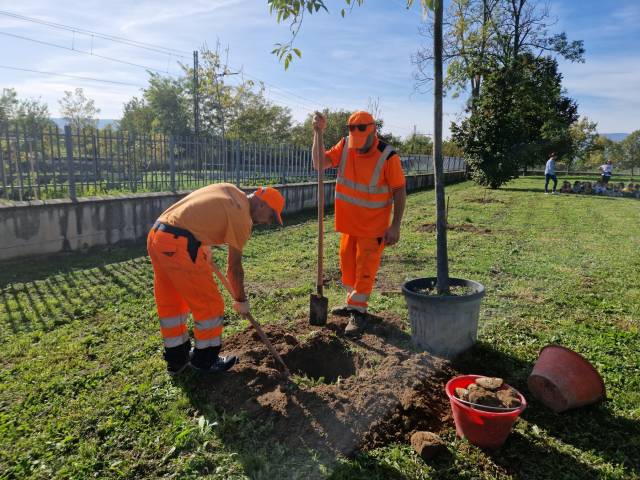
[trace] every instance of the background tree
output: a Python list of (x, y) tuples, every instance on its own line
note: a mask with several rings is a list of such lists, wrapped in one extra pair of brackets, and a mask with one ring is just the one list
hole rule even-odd
[(621, 144), (623, 155), (623, 168), (630, 169), (633, 177), (636, 170), (640, 169), (640, 130), (636, 130), (622, 140)]
[(411, 154), (416, 154), (431, 155), (433, 152), (433, 143), (430, 137), (422, 134), (412, 134), (406, 138), (402, 144), (401, 149), (402, 153)]
[(134, 97), (124, 105), (122, 118), (119, 123), (119, 130), (137, 135), (152, 133), (153, 129), (154, 113), (151, 107), (147, 103), (144, 98)]
[(149, 80), (149, 85), (144, 91), (143, 96), (145, 101), (153, 115), (153, 119), (151, 123), (153, 132), (169, 135), (186, 135), (190, 133), (191, 118), (190, 115), (190, 99), (187, 94), (187, 90), (185, 85), (186, 81), (184, 78), (175, 79), (151, 73)]
[(73, 92), (65, 90), (63, 98), (59, 101), (61, 114), (69, 125), (73, 128), (77, 129), (90, 128), (96, 128), (98, 119), (97, 116), (101, 110), (97, 108), (94, 101), (86, 96), (82, 88), (76, 88)]
[(0, 97), (0, 123), (7, 123), (15, 117), (15, 112), (19, 103), (16, 90), (12, 88), (3, 88), (2, 93)]
[(544, 160), (550, 151), (556, 151), (560, 157), (571, 154), (572, 143), (568, 127), (577, 120), (577, 107), (574, 101), (563, 95), (560, 75), (557, 70), (557, 62), (550, 58), (535, 58), (530, 55), (522, 55), (517, 63), (508, 67), (497, 68), (486, 76), (484, 87), (469, 109), (471, 113), (460, 125), (452, 124), (453, 140), (465, 150), (472, 176), (477, 183), (495, 188), (518, 176), (518, 170), (524, 167), (537, 164)]
[[(548, 4), (528, 0), (452, 0), (444, 22), (443, 57), (448, 66), (444, 89), (452, 91), (455, 97), (464, 91), (470, 91), (471, 98), (476, 98), (480, 93), (483, 78), (487, 73), (486, 65), (492, 64), (499, 68), (508, 66), (517, 59), (519, 55), (528, 53), (537, 56), (561, 57), (571, 61), (584, 62), (584, 47), (582, 41), (569, 41), (565, 33), (551, 34), (548, 28), (557, 21), (550, 15)], [(433, 24), (424, 24), (421, 28), (421, 34), (428, 39), (427, 44), (419, 49), (413, 57), (413, 61), (417, 68), (416, 77), (419, 86), (430, 83), (434, 55), (432, 46)]]
[[(325, 147), (329, 148), (339, 142), (341, 138), (348, 136), (348, 119), (352, 112), (344, 110), (333, 110), (325, 109), (321, 112), (327, 120), (327, 125), (324, 133)], [(294, 144), (307, 147), (311, 145), (313, 134), (312, 120), (313, 114), (308, 114), (303, 123), (297, 125), (292, 128), (292, 141)]]
[(291, 141), (292, 119), (290, 109), (271, 103), (264, 95), (264, 86), (255, 92), (244, 84), (236, 89), (236, 96), (235, 115), (228, 119), (228, 126), (227, 137), (233, 139), (239, 139), (250, 142), (258, 142), (267, 144), (278, 143), (287, 143)]
[(590, 155), (596, 147), (596, 140), (598, 137), (597, 130), (597, 123), (591, 121), (586, 117), (582, 117), (570, 126), (569, 131), (572, 141), (571, 155), (567, 159), (567, 166), (568, 170), (574, 165), (580, 167), (585, 165)]
[(5, 88), (0, 97), (0, 123), (11, 125), (30, 130), (39, 130), (50, 127), (55, 125), (51, 119), (47, 104), (38, 99), (19, 99), (14, 88)]

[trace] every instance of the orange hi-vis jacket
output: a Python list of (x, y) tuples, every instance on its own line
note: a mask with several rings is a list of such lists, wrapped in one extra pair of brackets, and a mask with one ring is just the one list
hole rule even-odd
[(335, 226), (337, 231), (343, 233), (359, 237), (374, 238), (382, 237), (389, 226), (392, 206), (393, 192), (405, 186), (405, 179), (399, 157), (391, 146), (377, 139), (367, 153), (361, 154), (355, 149), (348, 148), (348, 139), (344, 138), (325, 154), (331, 161), (333, 167), (338, 167), (335, 195)]

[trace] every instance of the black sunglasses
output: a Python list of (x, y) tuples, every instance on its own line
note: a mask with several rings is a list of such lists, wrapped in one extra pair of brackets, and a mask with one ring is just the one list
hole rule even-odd
[(373, 125), (373, 123), (368, 123), (366, 124), (360, 124), (352, 125), (348, 125), (349, 131), (354, 132), (356, 129), (356, 127), (359, 131), (364, 132), (369, 125)]

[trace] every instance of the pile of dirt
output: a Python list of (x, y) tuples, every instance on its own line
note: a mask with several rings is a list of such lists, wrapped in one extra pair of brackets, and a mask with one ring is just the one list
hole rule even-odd
[[(460, 224), (448, 224), (447, 229), (452, 231), (467, 232), (475, 233), (480, 234), (489, 234), (492, 232), (490, 228), (477, 227), (470, 223), (464, 223)], [(418, 231), (428, 233), (432, 233), (436, 231), (436, 223), (428, 223), (421, 225), (418, 229)]]
[(410, 338), (402, 329), (402, 320), (389, 315), (385, 318), (373, 317), (369, 329), (358, 339), (349, 339), (342, 334), (348, 320), (330, 316), (326, 327), (313, 327), (304, 319), (285, 325), (265, 325), (265, 332), (293, 374), (291, 381), (281, 375), (280, 369), (252, 328), (225, 338), (223, 344), (223, 353), (239, 355), (240, 361), (230, 374), (214, 377), (196, 377), (190, 390), (199, 392), (192, 399), (202, 401), (202, 392), (208, 402), (230, 413), (246, 412), (250, 418), (273, 425), (269, 434), (273, 441), (299, 447), (303, 446), (346, 455), (395, 441), (408, 442), (413, 433), (420, 430), (439, 432), (450, 419), (448, 400), (444, 392), (444, 385), (455, 373), (447, 362), (424, 353), (416, 353), (410, 350)]
[(495, 411), (496, 408), (505, 409), (511, 408), (514, 409), (520, 407), (521, 403), (517, 392), (512, 388), (504, 384), (503, 379), (495, 377), (479, 377), (471, 384), (464, 388), (455, 388), (455, 396), (464, 401), (474, 404), (475, 409), (487, 411)]

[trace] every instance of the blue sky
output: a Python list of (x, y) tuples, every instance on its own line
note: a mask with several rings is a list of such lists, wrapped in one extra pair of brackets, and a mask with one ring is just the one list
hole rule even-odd
[[(307, 18), (296, 44), (304, 54), (285, 72), (271, 52), (274, 43), (288, 39), (288, 29), (269, 15), (266, 0), (145, 0), (131, 1), (64, 0), (53, 2), (44, 0), (0, 1), (0, 10), (180, 50), (183, 62), (191, 62), (190, 52), (205, 43), (213, 47), (217, 40), (229, 48), (229, 62), (232, 67), (243, 70), (247, 78), (266, 81), (266, 95), (276, 103), (290, 107), (296, 120), (302, 120), (310, 111), (320, 108), (365, 109), (370, 98), (378, 98), (387, 129), (400, 136), (410, 134), (415, 126), (419, 132), (432, 133), (432, 95), (415, 93), (410, 57), (424, 40), (417, 31), (422, 18), (417, 9), (405, 10), (402, 0), (366, 0), (364, 8), (356, 8), (343, 20), (339, 14), (343, 0), (327, 0), (332, 15), (321, 13)], [(100, 118), (119, 118), (122, 105), (146, 84), (147, 75), (144, 69), (29, 41), (19, 36), (56, 44), (154, 68), (174, 74), (179, 73), (175, 57), (0, 15), (0, 31), (14, 36), (0, 35), (0, 65), (122, 82), (128, 85), (100, 83), (77, 79), (0, 69), (0, 88), (15, 87), (21, 97), (39, 97), (48, 104), (53, 115), (58, 116), (58, 100), (66, 90), (81, 86), (102, 110)], [(549, 5), (558, 22), (552, 29), (567, 32), (570, 39), (585, 40), (586, 64), (560, 63), (567, 93), (578, 101), (580, 113), (598, 122), (600, 132), (629, 132), (640, 128), (640, 0), (551, 0)], [(445, 135), (449, 125), (462, 111), (461, 100), (446, 99), (445, 104)]]

